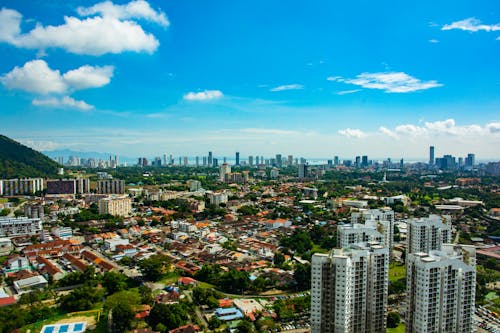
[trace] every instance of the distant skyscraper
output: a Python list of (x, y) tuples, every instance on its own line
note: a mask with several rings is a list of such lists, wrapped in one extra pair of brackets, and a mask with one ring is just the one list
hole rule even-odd
[(358, 243), (342, 249), (334, 249), (328, 254), (317, 254), (312, 255), (311, 274), (311, 333), (386, 333), (386, 311), (388, 295), (388, 282), (389, 252), (387, 248), (375, 243)]
[(430, 146), (429, 151), (429, 165), (434, 165), (435, 157), (435, 150), (434, 146)]
[(236, 152), (235, 157), (235, 165), (238, 166), (240, 165), (240, 153), (238, 152)]
[(211, 151), (209, 151), (208, 156), (208, 165), (209, 167), (213, 166), (213, 156)]
[(213, 158), (212, 161), (213, 166), (212, 164), (213, 167), (218, 167), (218, 159), (217, 158)]
[(475, 250), (473, 246), (445, 244), (440, 251), (431, 251), (427, 253), (411, 253), (407, 255), (407, 286), (406, 333), (432, 333), (436, 332), (451, 333), (473, 333), (473, 325), (475, 305), (476, 271)]
[(280, 154), (276, 154), (276, 166), (281, 167), (282, 167), (283, 162), (282, 159), (282, 155)]
[(300, 163), (298, 167), (298, 178), (300, 178), (302, 179), (307, 177), (307, 168), (308, 168), (307, 164), (303, 163)]
[(260, 160), (259, 156), (256, 156), (256, 164), (259, 165), (260, 164)]
[(466, 158), (465, 161), (465, 165), (468, 167), (473, 167), (475, 164), (475, 154), (469, 153)]
[(248, 162), (249, 166), (253, 166), (253, 156), (251, 155), (249, 156), (248, 157)]
[(202, 159), (203, 163), (202, 161), (203, 166), (207, 166), (207, 157), (205, 156), (204, 155)]
[(185, 156), (183, 159), (183, 165), (186, 166), (188, 165), (188, 157)]
[(196, 156), (195, 159), (195, 163), (196, 167), (199, 167), (199, 156)]
[(361, 166), (363, 167), (367, 167), (368, 165), (368, 156), (364, 155), (363, 157), (362, 155), (362, 159)]
[(355, 165), (358, 169), (361, 165), (361, 160), (360, 156), (356, 156), (355, 159)]
[(292, 166), (293, 164), (293, 155), (288, 155), (287, 160), (287, 162), (288, 166)]

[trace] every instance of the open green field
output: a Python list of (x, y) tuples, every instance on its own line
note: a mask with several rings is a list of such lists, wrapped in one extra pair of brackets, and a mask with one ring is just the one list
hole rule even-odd
[(389, 281), (395, 281), (405, 277), (406, 275), (406, 269), (404, 265), (403, 264), (395, 263), (391, 263), (389, 267)]
[(389, 333), (404, 333), (405, 331), (405, 325), (401, 323), (395, 328), (387, 328), (386, 332)]

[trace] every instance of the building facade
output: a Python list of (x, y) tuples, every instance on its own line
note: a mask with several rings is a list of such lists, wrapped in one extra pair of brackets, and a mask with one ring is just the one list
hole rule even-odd
[(33, 194), (37, 192), (41, 192), (44, 187), (44, 183), (43, 178), (28, 178), (24, 179), (15, 179), (1, 180), (0, 183), (1, 187), (0, 191), (0, 195), (9, 196), (19, 195), (26, 194)]
[(443, 222), (443, 217), (436, 215), (431, 215), (426, 218), (416, 218), (407, 220), (408, 231), (407, 236), (407, 253), (421, 253), (419, 252), (427, 253), (432, 250), (440, 250), (442, 245), (442, 244), (451, 242), (451, 228), (449, 224)]
[(40, 233), (42, 229), (42, 221), (38, 218), (30, 218), (22, 217), (16, 218), (4, 217), (0, 217), (0, 237), (24, 236), (27, 235), (35, 235)]
[(131, 213), (131, 199), (127, 196), (112, 196), (110, 197), (101, 199), (98, 203), (99, 213), (103, 215), (108, 214), (116, 216), (129, 216)]
[(114, 179), (111, 179), (107, 180), (99, 180), (97, 184), (97, 193), (100, 194), (124, 194), (125, 192), (125, 182), (124, 180)]
[(406, 323), (406, 333), (468, 333), (473, 332), (473, 319), (475, 307), (475, 288), (476, 280), (475, 257), (475, 250), (474, 246), (444, 244), (441, 251), (431, 251), (427, 253), (413, 253), (408, 255), (407, 264), (407, 300)]
[(375, 243), (358, 243), (342, 249), (334, 249), (328, 254), (314, 254), (312, 258), (311, 273), (311, 333), (386, 333), (386, 311), (387, 305), (388, 283), (389, 252), (388, 248)]

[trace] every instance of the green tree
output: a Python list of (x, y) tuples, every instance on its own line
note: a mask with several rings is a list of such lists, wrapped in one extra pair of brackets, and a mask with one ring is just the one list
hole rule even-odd
[(306, 290), (310, 288), (311, 286), (311, 265), (309, 264), (298, 264), (294, 272), (294, 278), (296, 282), (298, 290)]
[(285, 257), (281, 252), (277, 252), (274, 254), (273, 261), (274, 265), (278, 266), (279, 268), (285, 261)]
[(219, 328), (222, 324), (222, 321), (215, 315), (213, 315), (210, 319), (208, 323), (209, 328), (212, 330)]
[(247, 319), (245, 318), (239, 322), (236, 329), (238, 333), (251, 333), (255, 332), (253, 324)]
[(109, 294), (113, 294), (116, 292), (127, 289), (128, 285), (127, 284), (127, 276), (123, 274), (111, 271), (104, 273), (104, 274), (102, 278), (102, 285), (106, 290), (108, 295)]
[(60, 304), (61, 309), (68, 312), (88, 310), (92, 308), (95, 304), (101, 300), (103, 296), (103, 291), (94, 287), (88, 286), (84, 286), (79, 288), (74, 289), (71, 293), (62, 297)]
[(160, 254), (156, 254), (146, 259), (141, 260), (138, 265), (142, 273), (148, 280), (153, 281), (157, 281), (165, 274), (169, 271), (171, 266), (171, 262), (169, 258), (164, 255)]
[(112, 309), (112, 313), (113, 325), (116, 331), (120, 332), (124, 332), (131, 328), (131, 324), (134, 317), (134, 312), (131, 305), (127, 303), (119, 303)]
[(187, 311), (184, 306), (178, 303), (176, 304), (170, 304), (158, 303), (153, 306), (147, 320), (149, 324), (153, 327), (157, 327), (158, 324), (163, 324), (167, 329), (171, 329), (176, 328), (186, 323), (189, 317)]
[(387, 327), (390, 328), (395, 328), (399, 325), (400, 321), (400, 316), (398, 312), (389, 312), (387, 316)]

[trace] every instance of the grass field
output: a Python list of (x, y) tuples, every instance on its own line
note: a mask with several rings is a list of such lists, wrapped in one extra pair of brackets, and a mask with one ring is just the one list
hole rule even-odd
[(405, 331), (405, 325), (401, 323), (395, 328), (387, 328), (386, 332), (389, 333), (404, 333)]
[(404, 265), (397, 263), (391, 263), (389, 267), (389, 281), (395, 281), (405, 277), (406, 275), (406, 269)]

